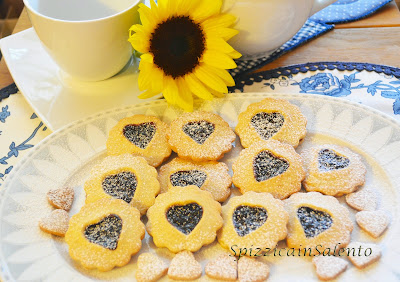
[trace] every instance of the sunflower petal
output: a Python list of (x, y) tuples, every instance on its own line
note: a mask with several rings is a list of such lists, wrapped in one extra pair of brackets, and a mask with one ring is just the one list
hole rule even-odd
[(142, 54), (140, 58), (142, 58), (140, 59), (147, 63), (153, 64), (153, 62), (154, 56), (150, 53), (144, 53), (146, 54)]
[(228, 54), (231, 58), (236, 59), (238, 59), (242, 57), (242, 54), (235, 50), (234, 51)]
[(149, 89), (151, 86), (152, 77), (153, 73), (153, 65), (146, 62), (142, 60), (141, 62), (140, 60), (139, 69), (140, 71), (138, 81), (138, 86), (140, 91), (143, 91)]
[(207, 32), (211, 29), (222, 28), (230, 27), (231, 26), (236, 22), (236, 18), (234, 15), (228, 14), (222, 14), (215, 16), (208, 19), (201, 23), (202, 26), (205, 31), (206, 32)]
[(158, 94), (160, 94), (160, 92), (155, 92), (151, 90), (146, 90), (146, 91), (139, 95), (138, 98), (141, 99), (147, 99), (152, 97)]
[(153, 71), (152, 83), (152, 87), (153, 91), (158, 92), (158, 93), (162, 92), (164, 85), (164, 75), (163, 73), (158, 67), (154, 66)]
[(185, 78), (187, 84), (192, 93), (196, 95), (198, 97), (205, 100), (211, 100), (213, 97), (210, 93), (201, 82), (197, 79), (195, 75), (191, 73), (191, 74), (186, 75)]
[(214, 96), (218, 98), (222, 98), (226, 95), (225, 94), (214, 90), (206, 86), (207, 90)]
[(216, 37), (224, 39), (226, 41), (227, 41), (232, 38), (239, 33), (239, 31), (235, 29), (229, 28), (215, 28), (207, 30), (207, 33), (206, 33), (208, 37)]
[(226, 41), (221, 38), (214, 37), (210, 37), (206, 39), (206, 43), (207, 49), (218, 51), (225, 53), (230, 53), (234, 51), (235, 51)]
[(197, 78), (206, 85), (215, 90), (219, 92), (227, 93), (228, 91), (227, 87), (221, 78), (217, 77), (213, 75), (209, 72), (207, 67), (203, 64), (201, 65), (195, 69), (194, 73)]
[(141, 53), (147, 53), (149, 49), (149, 40), (141, 34), (137, 33), (136, 33), (132, 35), (128, 40), (131, 44), (133, 48)]
[(199, 1), (198, 5), (195, 7), (191, 13), (192, 19), (196, 22), (200, 22), (219, 13), (220, 13), (222, 5), (223, 0), (201, 0), (203, 1)]
[(181, 79), (177, 79), (178, 93), (177, 99), (177, 103), (176, 105), (180, 107), (186, 111), (193, 111), (193, 99), (192, 94), (188, 86), (183, 78), (179, 78)]
[(233, 69), (237, 67), (236, 63), (235, 63), (231, 57), (226, 54), (213, 50), (208, 50), (203, 54), (202, 61), (209, 65), (219, 68), (229, 69)]
[(225, 82), (227, 86), (232, 87), (230, 86), (235, 86), (235, 82), (231, 75), (227, 70), (213, 67), (212, 66), (208, 66), (208, 70), (212, 73), (213, 73), (219, 77)]
[(163, 95), (167, 102), (173, 105), (175, 105), (177, 100), (176, 97), (178, 94), (178, 88), (176, 82), (172, 77), (166, 76), (164, 78), (164, 84), (165, 86), (163, 91)]

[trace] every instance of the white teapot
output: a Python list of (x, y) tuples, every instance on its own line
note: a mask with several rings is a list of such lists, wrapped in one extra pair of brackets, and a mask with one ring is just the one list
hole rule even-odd
[(268, 55), (294, 36), (301, 28), (310, 16), (338, 0), (225, 0), (223, 10), (238, 17), (236, 28), (241, 32), (230, 40), (230, 44), (243, 55), (243, 59), (252, 59)]

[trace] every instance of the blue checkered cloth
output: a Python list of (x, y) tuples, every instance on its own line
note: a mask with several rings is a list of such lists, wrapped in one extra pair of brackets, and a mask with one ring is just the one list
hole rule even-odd
[(319, 23), (309, 19), (293, 38), (284, 44), (271, 54), (268, 56), (264, 57), (254, 60), (237, 60), (237, 68), (230, 71), (231, 74), (235, 79), (245, 74), (255, 70), (275, 60), (284, 54), (309, 41), (325, 33), (334, 28), (334, 26), (322, 23)]
[(366, 17), (375, 12), (393, 0), (338, 0), (338, 1), (317, 13), (310, 18), (315, 21), (323, 23), (344, 23), (358, 20)]

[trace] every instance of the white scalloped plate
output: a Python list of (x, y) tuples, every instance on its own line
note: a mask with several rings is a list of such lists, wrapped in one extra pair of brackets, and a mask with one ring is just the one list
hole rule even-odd
[[(127, 266), (104, 273), (96, 271), (86, 271), (70, 259), (64, 240), (41, 232), (38, 227), (38, 219), (52, 209), (46, 200), (45, 194), (50, 189), (66, 185), (75, 188), (76, 196), (71, 215), (79, 211), (84, 202), (84, 194), (82, 186), (89, 173), (90, 168), (105, 156), (105, 144), (108, 132), (121, 118), (135, 114), (156, 115), (168, 123), (180, 114), (179, 110), (167, 106), (162, 100), (105, 112), (74, 123), (52, 134), (33, 149), (14, 169), (1, 190), (0, 219), (0, 262), (3, 281), (27, 280), (47, 281), (115, 280), (119, 281), (134, 280), (137, 256), (136, 254)], [(347, 146), (362, 155), (368, 170), (365, 186), (374, 189), (380, 197), (379, 207), (391, 213), (391, 224), (386, 233), (378, 239), (373, 239), (356, 226), (351, 239), (366, 242), (373, 242), (379, 244), (383, 251), (382, 259), (361, 271), (352, 266), (340, 277), (341, 281), (367, 280), (372, 281), (400, 281), (400, 269), (398, 262), (400, 251), (399, 229), (400, 153), (400, 125), (392, 119), (370, 108), (336, 98), (308, 95), (268, 95), (258, 94), (233, 94), (221, 99), (197, 105), (198, 109), (214, 112), (221, 115), (232, 127), (236, 126), (238, 113), (244, 111), (249, 104), (270, 96), (284, 98), (299, 106), (308, 120), (308, 134), (299, 151), (313, 144), (332, 143)], [(261, 258), (271, 266), (270, 281), (313, 281), (317, 280), (310, 258), (300, 257), (270, 257)], [(195, 256), (204, 266), (207, 261), (223, 250), (216, 242), (198, 251)], [(153, 251), (166, 260), (172, 259), (172, 254), (165, 249), (157, 249), (147, 234), (141, 252)], [(222, 160), (230, 165), (241, 149), (237, 139), (236, 148)], [(285, 247), (284, 241), (278, 247)], [(200, 280), (208, 280), (204, 275)]]

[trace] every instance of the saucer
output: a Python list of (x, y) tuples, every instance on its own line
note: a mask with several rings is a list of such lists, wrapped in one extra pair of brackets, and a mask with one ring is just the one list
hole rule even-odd
[(39, 117), (50, 129), (54, 131), (74, 121), (82, 119), (95, 113), (101, 112), (112, 108), (130, 105), (156, 99), (161, 96), (143, 100), (136, 97), (141, 93), (138, 87), (138, 60), (134, 58), (116, 75), (106, 80), (97, 82), (85, 82), (76, 80), (66, 75), (46, 52), (42, 45), (33, 28), (31, 28), (0, 40), (0, 46), (4, 59), (13, 78), (20, 91)]

